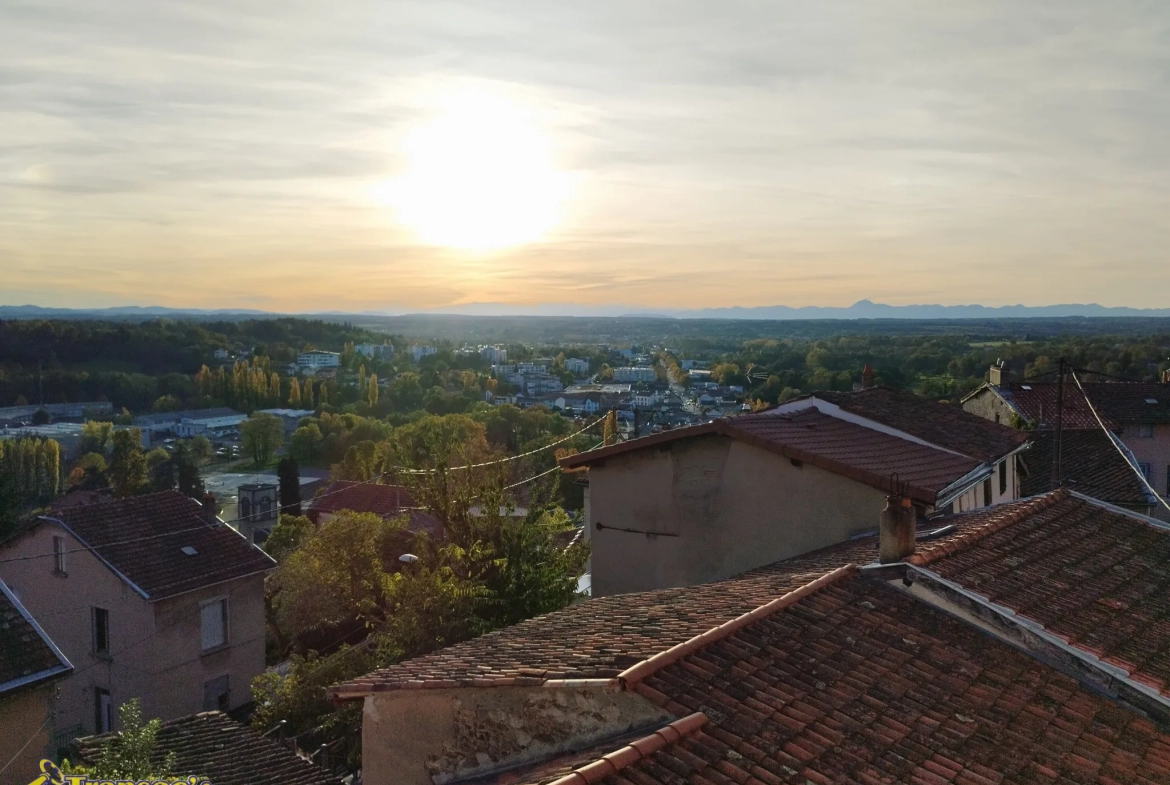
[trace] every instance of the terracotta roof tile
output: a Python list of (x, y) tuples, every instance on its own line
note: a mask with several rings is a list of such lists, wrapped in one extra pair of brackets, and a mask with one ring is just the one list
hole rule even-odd
[[(751, 611), (806, 584), (830, 571), (851, 563), (864, 564), (877, 560), (877, 536), (866, 536), (759, 568), (729, 579), (703, 585), (594, 598), (442, 650), (385, 668), (334, 688), (334, 695), (343, 699), (383, 690), (464, 686), (502, 686), (524, 672), (539, 683), (546, 679), (613, 679), (633, 665)], [(936, 522), (922, 532), (940, 525)]]
[(710, 720), (702, 729), (601, 779), (607, 785), (704, 785), (708, 783), (919, 783), (1084, 782), (1104, 784), (1170, 781), (1170, 734), (1022, 652), (873, 578), (853, 577), (836, 582), (660, 670), (636, 688), (651, 700), (685, 713), (703, 712)]
[(1170, 545), (1170, 527), (1114, 511), (1061, 490), (1038, 498), (947, 519), (964, 522), (966, 533), (943, 544), (927, 544), (908, 560), (1039, 624), (1054, 635), (1129, 672), (1132, 677), (1170, 696)]
[(419, 505), (409, 490), (402, 486), (346, 481), (335, 481), (327, 486), (311, 504), (312, 514), (335, 514), (343, 510), (364, 513), (372, 513), (384, 518), (408, 514), (408, 530), (416, 532), (424, 531), (434, 536), (442, 536), (442, 527), (439, 521), (425, 511), (418, 509)]
[[(294, 751), (273, 738), (263, 736), (218, 712), (205, 712), (163, 723), (156, 738), (156, 745), (152, 758), (160, 762), (169, 753), (174, 753), (176, 773), (182, 776), (197, 775), (205, 778), (215, 785), (340, 785), (340, 779), (322, 768), (297, 755)], [(81, 762), (93, 763), (102, 743), (109, 738), (108, 734), (83, 738), (78, 741)]]
[[(1156, 383), (1121, 382), (1090, 382), (1081, 380), (1085, 390), (1107, 427), (1114, 430), (1128, 423), (1170, 423), (1170, 386)], [(1027, 382), (1014, 383), (1005, 388), (997, 388), (999, 392), (1027, 421), (1044, 426), (1051, 426), (1055, 421), (1057, 386), (1055, 382)], [(1094, 429), (1100, 427), (1074, 381), (1065, 383), (1062, 422), (1064, 428)]]
[(73, 667), (60, 653), (7, 586), (0, 580), (0, 695), (69, 672)]
[(964, 411), (961, 407), (944, 404), (924, 398), (908, 391), (898, 390), (885, 385), (853, 392), (824, 391), (813, 393), (812, 397), (832, 403), (844, 410), (902, 431), (932, 444), (990, 463), (1013, 451), (1028, 440), (1028, 434)]
[[(1076, 491), (1110, 503), (1126, 505), (1146, 505), (1154, 501), (1128, 461), (1118, 452), (1108, 435), (1099, 428), (1081, 430), (1069, 429), (1063, 430), (1061, 453), (1062, 481)], [(1020, 483), (1021, 495), (1026, 497), (1044, 493), (1052, 489), (1051, 471), (1054, 457), (1055, 434), (1052, 430), (1032, 432), (1032, 445), (1024, 457), (1030, 474), (1022, 479)]]
[[(52, 517), (62, 522), (88, 546), (154, 600), (272, 569), (276, 562), (225, 524), (208, 525), (203, 518), (201, 505), (175, 491), (164, 492), (62, 509), (54, 512)], [(195, 549), (193, 554), (184, 553), (183, 547)]]

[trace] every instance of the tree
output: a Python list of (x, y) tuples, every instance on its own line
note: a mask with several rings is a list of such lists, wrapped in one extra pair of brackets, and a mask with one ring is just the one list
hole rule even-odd
[(379, 393), (378, 386), (378, 379), (376, 374), (371, 374), (368, 381), (367, 388), (367, 392), (368, 402), (371, 408), (377, 406)]
[(131, 428), (113, 432), (112, 450), (108, 473), (110, 483), (116, 495), (121, 498), (134, 495), (146, 484), (148, 478), (147, 463), (141, 445), (141, 437), (138, 429)]
[(328, 396), (326, 383), (322, 381), (317, 390), (317, 408), (321, 408), (328, 404)]
[(152, 411), (157, 412), (173, 412), (178, 410), (180, 402), (175, 396), (169, 394), (158, 397), (152, 405)]
[(78, 450), (81, 454), (94, 453), (104, 455), (109, 447), (113, 433), (113, 426), (111, 422), (92, 421), (85, 423), (82, 427)]
[(263, 544), (262, 549), (279, 562), (283, 561), (304, 542), (316, 528), (310, 519), (303, 516), (287, 514), (281, 514), (277, 524)]
[(252, 456), (253, 460), (256, 465), (266, 464), (274, 453), (283, 443), (284, 428), (282, 418), (264, 413), (254, 413), (251, 417), (240, 425), (240, 429), (242, 440), (242, 449)]
[(181, 442), (174, 451), (173, 458), (179, 492), (190, 498), (200, 500), (204, 497), (206, 489), (200, 473), (198, 454), (199, 447), (194, 440), (186, 442)]
[(133, 698), (118, 708), (122, 729), (103, 743), (92, 767), (75, 767), (65, 761), (62, 766), (64, 773), (87, 774), (89, 779), (105, 781), (167, 781), (175, 779), (176, 760), (173, 751), (161, 757), (156, 754), (157, 735), (161, 727), (161, 721), (157, 718), (144, 723), (139, 698)]
[(279, 482), (279, 506), (282, 513), (293, 516), (301, 516), (301, 505), (299, 475), (299, 468), (297, 462), (292, 457), (287, 457), (280, 460), (277, 467)]
[(288, 401), (289, 408), (300, 409), (302, 404), (301, 397), (300, 386), (296, 377), (291, 377), (290, 382)]
[(52, 439), (45, 439), (40, 446), (40, 469), (41, 477), (39, 481), (43, 496), (47, 498), (55, 498), (60, 490), (60, 447), (58, 442)]
[(198, 435), (186, 442), (186, 449), (193, 460), (198, 462), (205, 461), (211, 458), (213, 454), (213, 447), (210, 441), (204, 435)]
[(51, 418), (47, 410), (42, 408), (37, 410), (32, 417), (32, 425), (44, 425), (49, 424)]
[(108, 483), (106, 476), (109, 467), (103, 455), (96, 453), (87, 453), (77, 461), (69, 476), (69, 487), (85, 490), (97, 490), (105, 487)]
[(324, 438), (319, 426), (315, 423), (298, 427), (291, 436), (290, 445), (290, 451), (295, 458), (307, 464), (313, 463), (317, 448)]
[(145, 454), (145, 460), (152, 490), (157, 491), (172, 489), (175, 485), (175, 468), (171, 456), (165, 449), (156, 448)]

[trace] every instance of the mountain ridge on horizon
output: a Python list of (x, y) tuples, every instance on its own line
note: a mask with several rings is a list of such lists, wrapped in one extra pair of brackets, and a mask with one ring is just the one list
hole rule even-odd
[(692, 309), (642, 309), (626, 305), (606, 306), (576, 306), (554, 303), (519, 306), (500, 303), (475, 303), (420, 310), (390, 308), (378, 310), (350, 311), (285, 312), (243, 308), (200, 309), (159, 306), (120, 306), (100, 308), (62, 308), (31, 305), (0, 305), (0, 318), (66, 318), (84, 316), (207, 316), (225, 315), (286, 316), (478, 316), (482, 317), (541, 316), (609, 318), (771, 320), (842, 319), (946, 319), (1116, 317), (1170, 317), (1170, 308), (1138, 308), (1123, 306), (1103, 306), (1097, 303), (1032, 306), (1021, 305), (989, 306), (977, 304), (945, 305), (933, 304), (890, 305), (863, 299), (849, 306), (733, 306)]

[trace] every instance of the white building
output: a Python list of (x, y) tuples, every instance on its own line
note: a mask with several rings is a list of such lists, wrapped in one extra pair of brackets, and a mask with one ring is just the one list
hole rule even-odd
[(564, 361), (564, 366), (566, 370), (579, 376), (588, 374), (590, 367), (588, 360), (579, 358), (569, 358)]
[(643, 382), (653, 382), (657, 379), (655, 368), (647, 366), (624, 366), (613, 369), (614, 373), (614, 381), (634, 383)]
[(661, 396), (655, 392), (639, 392), (634, 394), (633, 401), (635, 408), (644, 409), (652, 408), (661, 402)]
[(424, 357), (436, 354), (438, 351), (437, 347), (426, 345), (411, 345), (408, 350), (416, 363)]
[(229, 408), (223, 407), (219, 408), (178, 412), (179, 421), (174, 430), (176, 436), (183, 437), (191, 437), (213, 431), (237, 426), (247, 419), (246, 415)]
[(501, 365), (507, 363), (507, 353), (506, 349), (496, 346), (482, 346), (479, 351), (480, 355), (492, 365)]
[(221, 348), (215, 350), (214, 355), (215, 360), (226, 360), (230, 358), (230, 353), (225, 349)]
[(298, 355), (297, 365), (300, 370), (313, 375), (318, 370), (322, 368), (339, 367), (340, 363), (340, 354), (336, 352), (321, 351), (316, 350), (312, 351), (304, 352)]
[(387, 344), (362, 343), (355, 345), (354, 350), (357, 354), (374, 359), (388, 359), (392, 357), (394, 352), (393, 347)]
[(519, 363), (517, 366), (517, 372), (521, 374), (531, 374), (544, 373), (547, 369), (547, 363), (543, 363), (538, 361)]

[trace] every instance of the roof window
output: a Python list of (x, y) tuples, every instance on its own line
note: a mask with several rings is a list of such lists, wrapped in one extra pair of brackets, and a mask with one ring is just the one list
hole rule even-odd
[(1025, 390), (1030, 391), (1032, 390), (1032, 386), (1028, 385), (1021, 385), (1021, 389)]
[(192, 546), (182, 546), (180, 549), (182, 553), (188, 556), (192, 556), (197, 555), (198, 551)]
[(1146, 404), (1157, 404), (1158, 402), (1159, 401), (1155, 398), (1146, 398), (1145, 401)]

